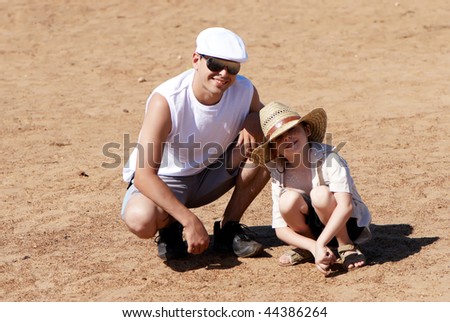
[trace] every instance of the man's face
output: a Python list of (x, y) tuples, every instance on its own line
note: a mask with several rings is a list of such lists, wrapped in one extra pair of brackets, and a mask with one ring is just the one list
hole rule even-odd
[(240, 69), (240, 63), (232, 61), (229, 61), (213, 57), (204, 56), (197, 53), (194, 56), (194, 67), (197, 69), (198, 75), (202, 83), (202, 87), (213, 95), (222, 94), (235, 82), (236, 76)]

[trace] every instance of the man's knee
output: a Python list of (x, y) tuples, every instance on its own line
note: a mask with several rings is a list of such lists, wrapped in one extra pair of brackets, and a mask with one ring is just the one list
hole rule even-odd
[(156, 223), (149, 214), (142, 210), (137, 207), (131, 207), (126, 209), (124, 216), (124, 221), (130, 231), (134, 234), (140, 238), (144, 239), (148, 239), (154, 237), (157, 231)]

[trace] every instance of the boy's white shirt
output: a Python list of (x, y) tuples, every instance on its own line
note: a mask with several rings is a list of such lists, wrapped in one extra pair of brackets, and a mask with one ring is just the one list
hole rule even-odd
[[(334, 151), (332, 146), (313, 142), (311, 147), (314, 151), (311, 154), (311, 160), (312, 188), (320, 186), (320, 181), (316, 169), (317, 161), (322, 160), (322, 164), (320, 171), (322, 172), (325, 183), (329, 188), (331, 192), (346, 192), (352, 194), (353, 210), (351, 217), (356, 218), (358, 226), (367, 228), (355, 242), (361, 243), (370, 239), (370, 232), (369, 228), (371, 221), (371, 215), (367, 207), (362, 200), (357, 190), (346, 161)], [(287, 223), (283, 219), (279, 210), (279, 197), (282, 189), (282, 185), (281, 181), (287, 181), (281, 179), (281, 174), (276, 168), (276, 161), (265, 164), (271, 173), (272, 199), (273, 203), (272, 210), (272, 228), (278, 228), (287, 227)]]

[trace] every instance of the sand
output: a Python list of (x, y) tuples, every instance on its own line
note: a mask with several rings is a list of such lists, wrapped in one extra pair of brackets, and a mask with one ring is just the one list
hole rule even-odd
[[(446, 0), (376, 1), (257, 1), (86, 1), (0, 1), (0, 37), (1, 150), (0, 301), (181, 301), (361, 301), (365, 302), (450, 301), (449, 228), (450, 120), (450, 4)], [(368, 258), (367, 267), (326, 278), (310, 263), (284, 268), (277, 266), (277, 258), (290, 247), (277, 240), (271, 227), (271, 200), (268, 184), (246, 212), (242, 221), (254, 230), (266, 248), (263, 257), (245, 259), (208, 252), (166, 265), (157, 256), (154, 240), (140, 240), (129, 232), (118, 216), (126, 186), (121, 177), (123, 163), (138, 135), (147, 97), (155, 86), (190, 67), (195, 38), (200, 30), (212, 26), (223, 26), (239, 33), (247, 44), (250, 59), (240, 72), (254, 82), (264, 103), (276, 100), (292, 106), (301, 114), (316, 106), (327, 110), (332, 144), (345, 143), (341, 153), (350, 165), (358, 189), (373, 214), (373, 240), (362, 246)], [(214, 203), (195, 210), (211, 234), (214, 220), (220, 219), (230, 193)]]

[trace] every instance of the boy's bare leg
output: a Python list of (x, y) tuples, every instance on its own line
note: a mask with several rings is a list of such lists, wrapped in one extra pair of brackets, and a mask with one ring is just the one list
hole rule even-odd
[[(314, 206), (317, 214), (324, 225), (326, 225), (337, 205), (336, 201), (332, 193), (327, 188), (323, 187), (315, 188), (314, 194), (321, 194), (315, 197), (315, 202)], [(339, 246), (341, 246), (354, 243), (350, 238), (345, 224), (341, 230), (337, 232), (335, 236)], [(365, 264), (365, 260), (357, 260), (354, 262), (349, 264), (348, 267), (350, 269), (360, 267)]]

